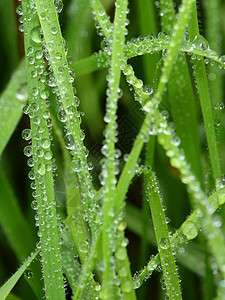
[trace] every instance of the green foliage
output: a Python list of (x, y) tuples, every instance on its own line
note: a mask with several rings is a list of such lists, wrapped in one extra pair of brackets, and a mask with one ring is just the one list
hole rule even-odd
[[(225, 7), (218, 1), (207, 0), (199, 10), (204, 10), (204, 38), (200, 27), (195, 0), (182, 0), (179, 5), (173, 0), (146, 1), (108, 0), (72, 0), (64, 1), (64, 10), (62, 0), (22, 0), (16, 11), (20, 17), (16, 18), (12, 2), (3, 0), (0, 7), (6, 10), (10, 23), (3, 17), (2, 55), (6, 57), (5, 65), (8, 69), (2, 82), (0, 101), (0, 153), (2, 158), (0, 176), (0, 214), (2, 258), (11, 247), (12, 266), (4, 260), (0, 265), (1, 277), (0, 299), (7, 299), (99, 299), (160, 299), (164, 297), (171, 299), (198, 299), (200, 293), (203, 299), (224, 299), (225, 260), (224, 207), (225, 198), (224, 175), (224, 131), (222, 91), (225, 57), (221, 55), (223, 48), (220, 10)], [(27, 157), (28, 171), (22, 161), (15, 159), (22, 150)], [(24, 40), (24, 55), (17, 45)], [(161, 289), (157, 291), (155, 280), (160, 280)], [(193, 286), (197, 275), (201, 284)], [(21, 24), (18, 32), (16, 23), (17, 19)], [(18, 65), (19, 55), (24, 57)], [(7, 80), (12, 69), (14, 73)], [(24, 275), (25, 281), (19, 280)], [(92, 12), (94, 23), (90, 17)], [(14, 269), (14, 274), (8, 279)]]

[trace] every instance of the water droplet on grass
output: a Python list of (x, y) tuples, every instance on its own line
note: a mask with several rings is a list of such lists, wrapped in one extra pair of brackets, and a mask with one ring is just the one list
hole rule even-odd
[(185, 225), (182, 230), (183, 234), (188, 238), (188, 240), (194, 239), (198, 234), (198, 231), (194, 223), (190, 221), (187, 221), (185, 224)]
[(26, 146), (24, 149), (24, 154), (28, 157), (32, 156), (32, 147), (30, 146)]
[(24, 273), (24, 275), (28, 278), (26, 279), (31, 279), (33, 275), (33, 274), (31, 270), (27, 269)]
[(27, 141), (29, 141), (31, 138), (31, 130), (29, 129), (24, 129), (22, 133), (22, 138)]
[(122, 283), (121, 288), (123, 292), (128, 293), (133, 289), (133, 286), (131, 282), (129, 281), (125, 281), (127, 282)]
[(169, 239), (165, 237), (166, 238), (161, 238), (159, 242), (159, 247), (162, 249), (168, 249), (170, 245), (170, 243)]
[(65, 142), (66, 148), (70, 150), (74, 150), (75, 148), (75, 144), (72, 134), (68, 133), (69, 134), (66, 134), (65, 138)]
[(41, 43), (42, 41), (40, 31), (40, 27), (38, 26), (36, 27), (35, 27), (31, 30), (30, 35), (32, 40), (36, 43)]

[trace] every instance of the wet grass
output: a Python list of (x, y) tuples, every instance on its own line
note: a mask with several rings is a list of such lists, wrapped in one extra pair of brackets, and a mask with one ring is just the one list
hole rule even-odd
[(5, 70), (2, 79), (0, 102), (0, 151), (1, 155), (0, 186), (1, 261), (0, 266), (1, 282), (0, 299), (103, 299), (224, 299), (225, 263), (224, 205), (225, 200), (224, 173), (224, 126), (223, 79), (225, 58), (223, 44), (224, 26), (221, 12), (225, 7), (221, 2), (208, 0), (198, 4), (192, 0), (175, 1), (167, 0), (134, 3), (124, 0), (111, 1), (55, 0), (23, 0), (15, 11), (12, 1), (3, 0), (0, 6), (1, 10), (6, 10), (9, 19), (1, 18), (4, 34), (2, 34), (1, 63)]

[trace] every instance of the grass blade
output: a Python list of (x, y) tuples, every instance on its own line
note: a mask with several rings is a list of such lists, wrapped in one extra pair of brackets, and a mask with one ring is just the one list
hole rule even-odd
[(35, 245), (35, 238), (34, 238), (26, 220), (16, 200), (15, 196), (3, 171), (4, 170), (0, 170), (0, 193), (1, 197), (0, 206), (0, 219), (1, 225), (6, 234), (7, 238), (10, 243), (12, 248), (16, 254), (21, 263), (29, 254)]
[(172, 247), (170, 241), (169, 232), (167, 227), (165, 214), (163, 208), (156, 182), (154, 174), (149, 170), (145, 172), (145, 177), (147, 180), (147, 190), (148, 198), (152, 216), (155, 233), (158, 247), (161, 264), (165, 283), (167, 292), (167, 296), (171, 299), (182, 299), (180, 287), (179, 282), (179, 278), (177, 273), (175, 259), (174, 259)]
[(107, 122), (105, 134), (105, 150), (106, 164), (102, 166), (103, 184), (106, 188), (106, 190), (103, 186), (104, 192), (103, 217), (103, 227), (102, 238), (104, 267), (103, 274), (103, 291), (102, 295), (103, 299), (114, 299), (116, 295), (113, 295), (113, 280), (111, 268), (111, 255), (113, 251), (113, 243), (114, 245), (113, 236), (114, 236), (112, 224), (114, 223), (114, 217), (111, 212), (112, 212), (115, 200), (115, 193), (116, 175), (115, 171), (116, 157), (115, 147), (116, 141), (116, 130), (117, 126), (116, 122), (117, 102), (119, 98), (118, 92), (119, 88), (121, 72), (121, 68), (123, 53), (123, 49), (125, 38), (125, 28), (127, 5), (127, 1), (117, 0), (115, 4), (116, 7), (115, 14), (114, 26), (112, 34), (113, 37), (111, 42), (112, 51), (111, 64), (109, 75), (108, 84), (109, 84), (105, 120)]
[[(197, 87), (199, 94), (200, 101), (206, 134), (209, 149), (209, 153), (212, 170), (214, 182), (216, 183), (216, 179), (217, 181), (221, 175), (220, 165), (218, 151), (214, 126), (212, 107), (209, 91), (207, 77), (204, 62), (203, 60), (198, 60), (194, 59), (193, 62), (194, 72), (196, 79)], [(191, 41), (192, 39), (193, 47), (197, 48), (201, 47), (208, 48), (206, 43), (199, 34), (198, 22), (197, 18), (196, 5), (194, 8), (191, 19), (189, 25), (189, 30), (188, 30)]]
[(29, 266), (35, 258), (39, 252), (40, 251), (36, 251), (29, 257), (26, 260), (16, 272), (0, 289), (0, 297), (2, 300), (6, 299), (6, 298), (9, 294), (18, 281), (25, 271)]
[[(32, 149), (29, 145), (24, 149), (29, 158), (33, 152), (33, 170), (31, 170), (29, 177), (35, 179), (36, 189), (36, 198), (33, 203), (34, 209), (38, 211), (39, 234), (42, 259), (46, 299), (65, 299), (59, 240), (57, 225), (52, 169), (52, 162), (49, 163), (49, 159), (53, 158), (50, 148), (49, 129), (46, 120), (50, 115), (46, 112), (46, 91), (44, 82), (37, 77), (39, 76), (33, 76), (34, 66), (34, 62), (31, 55), (31, 59), (27, 60), (27, 75), (29, 99), (29, 113), (31, 129), (30, 134), (32, 138)], [(42, 53), (40, 30), (40, 26), (37, 14), (31, 14), (33, 7), (27, 0), (22, 1), (24, 17), (24, 31), (25, 55), (29, 56), (33, 53)], [(36, 68), (42, 75), (43, 71), (43, 62), (40, 57), (35, 57)], [(40, 153), (45, 154), (40, 156)]]
[[(181, 146), (184, 150), (187, 160), (190, 164), (194, 173), (201, 182), (203, 183), (200, 152), (200, 141), (194, 95), (193, 93), (192, 84), (185, 56), (179, 54), (173, 67), (172, 74), (168, 83), (168, 89), (170, 100), (172, 115), (178, 137), (181, 139)], [(170, 34), (171, 34), (175, 21), (175, 15), (172, 1), (163, 0), (160, 2), (162, 30)]]
[(12, 77), (7, 86), (1, 95), (0, 100), (0, 142), (1, 140), (0, 147), (0, 155), (1, 155), (8, 142), (14, 131), (22, 115), (22, 109), (26, 103), (28, 96), (27, 88), (25, 79), (26, 77), (26, 73), (25, 68), (24, 61), (22, 61), (17, 69), (12, 76)]

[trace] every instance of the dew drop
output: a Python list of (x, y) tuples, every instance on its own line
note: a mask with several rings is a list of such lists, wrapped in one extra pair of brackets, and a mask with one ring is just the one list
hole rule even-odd
[(45, 174), (46, 170), (44, 163), (42, 162), (38, 167), (38, 173), (43, 176)]
[(75, 148), (75, 144), (72, 134), (68, 133), (69, 134), (66, 134), (65, 138), (65, 142), (66, 148), (70, 150), (74, 150)]
[(115, 254), (116, 258), (120, 260), (124, 260), (126, 257), (126, 249), (122, 247), (118, 249)]
[(33, 274), (31, 270), (27, 269), (24, 273), (24, 275), (28, 278), (26, 279), (31, 279), (33, 275)]
[(24, 149), (24, 154), (28, 157), (32, 156), (32, 147), (30, 146), (26, 146)]
[(36, 27), (34, 27), (31, 31), (30, 35), (32, 40), (36, 43), (41, 43), (42, 41), (40, 31), (40, 27), (38, 26)]
[(129, 281), (124, 282), (121, 287), (121, 288), (123, 292), (128, 293), (132, 290), (133, 286), (131, 282)]
[(54, 34), (54, 35), (58, 33), (58, 29), (56, 27), (52, 27), (51, 29), (51, 33)]
[(187, 221), (184, 226), (182, 230), (183, 234), (187, 237), (188, 240), (194, 239), (198, 234), (198, 231), (194, 223), (190, 221)]
[(165, 237), (166, 238), (161, 238), (159, 242), (159, 247), (162, 249), (168, 249), (170, 245), (170, 243), (169, 239)]
[(31, 138), (31, 130), (29, 129), (24, 129), (22, 133), (22, 138), (27, 141), (29, 141)]
[(67, 117), (65, 111), (64, 110), (60, 110), (58, 114), (58, 119), (62, 122), (66, 122), (67, 121)]
[(50, 141), (46, 139), (43, 139), (42, 144), (42, 148), (46, 149), (50, 147)]
[(48, 99), (49, 95), (49, 92), (46, 90), (42, 90), (40, 94), (41, 98), (45, 100)]

